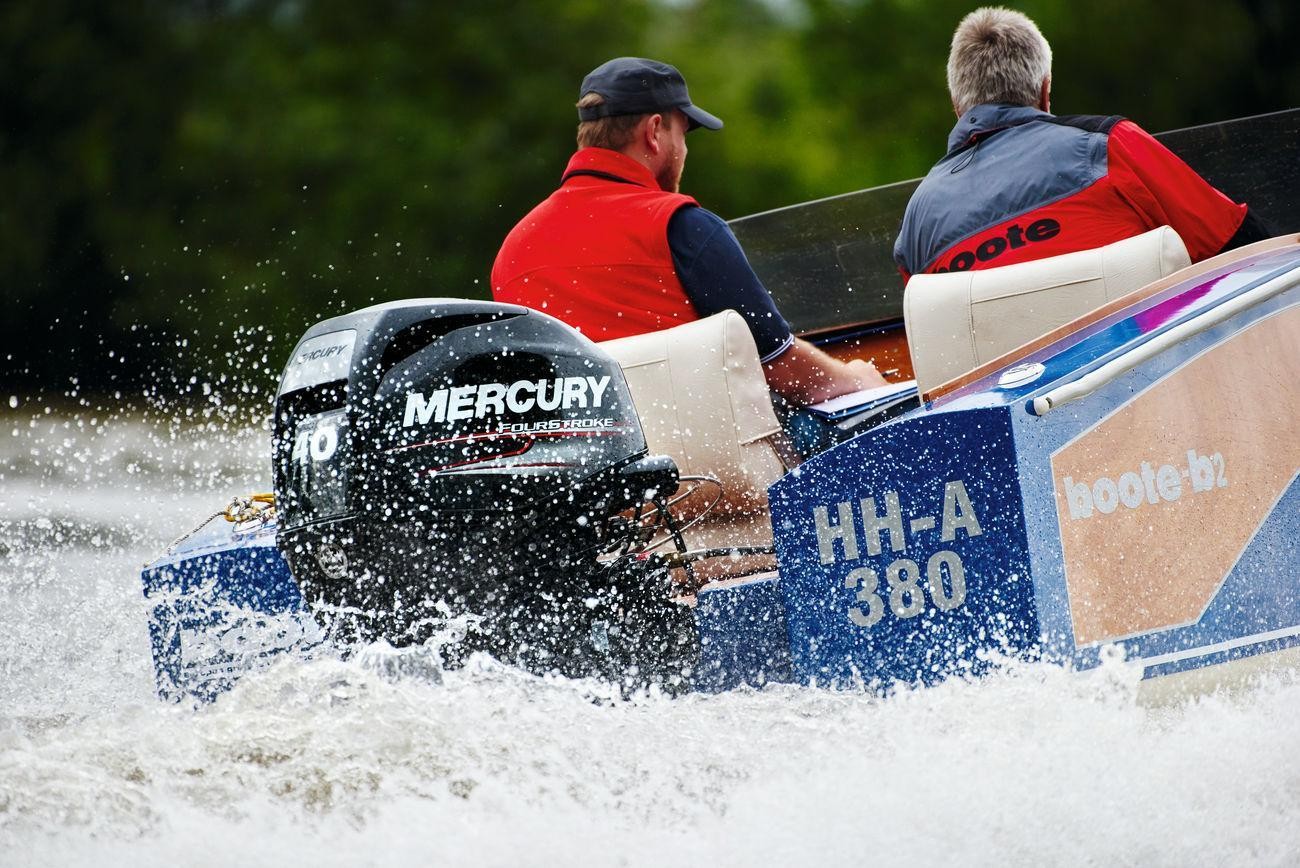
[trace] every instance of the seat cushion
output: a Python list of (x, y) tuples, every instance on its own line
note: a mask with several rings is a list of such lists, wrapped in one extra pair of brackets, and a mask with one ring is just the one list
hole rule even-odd
[(766, 488), (787, 470), (770, 439), (781, 433), (754, 341), (743, 318), (731, 310), (710, 317), (662, 331), (604, 342), (600, 346), (621, 363), (652, 454), (667, 454), (675, 460), (682, 475), (712, 475), (724, 486), (717, 512), (746, 512), (767, 508)]
[(906, 288), (904, 304), (905, 324), (918, 385), (923, 393), (1126, 294), (1191, 264), (1185, 246), (1175, 231), (1165, 226), (1143, 234), (1098, 248), (993, 269), (912, 276)]

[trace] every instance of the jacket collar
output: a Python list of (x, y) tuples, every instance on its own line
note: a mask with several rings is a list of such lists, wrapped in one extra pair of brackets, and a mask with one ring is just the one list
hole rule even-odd
[(1054, 117), (1050, 114), (1028, 106), (991, 103), (978, 105), (971, 108), (958, 120), (948, 139), (948, 155), (950, 156), (981, 138), (1005, 128), (1024, 124), (1038, 119)]
[(634, 184), (656, 190), (661, 189), (650, 170), (640, 163), (620, 152), (598, 147), (589, 147), (578, 150), (571, 158), (565, 170), (561, 185), (576, 173), (607, 177), (611, 180)]

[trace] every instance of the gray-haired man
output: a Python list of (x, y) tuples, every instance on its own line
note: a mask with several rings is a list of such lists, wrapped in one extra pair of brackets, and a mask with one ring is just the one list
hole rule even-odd
[(959, 120), (949, 137), (947, 154), (928, 174), (909, 202), (893, 254), (905, 278), (913, 274), (989, 268), (1102, 246), (1167, 224), (1179, 233), (1194, 262), (1268, 235), (1267, 229), (1249, 213), (1247, 206), (1230, 200), (1134, 123), (1115, 116), (1062, 116), (1050, 114), (1052, 49), (1033, 22), (1020, 12), (986, 6), (967, 15), (954, 32), (947, 70), (949, 91)]

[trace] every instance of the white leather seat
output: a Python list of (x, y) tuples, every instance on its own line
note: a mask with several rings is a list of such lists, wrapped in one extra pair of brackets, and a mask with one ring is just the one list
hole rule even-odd
[(905, 325), (918, 386), (923, 393), (1107, 303), (1190, 264), (1186, 248), (1176, 232), (1167, 226), (1098, 248), (993, 269), (912, 276), (907, 285), (904, 300)]
[[(621, 363), (652, 454), (667, 454), (675, 460), (681, 474), (714, 476), (723, 486), (722, 498), (706, 518), (685, 533), (690, 549), (772, 544), (766, 488), (788, 470), (781, 443), (784, 433), (772, 407), (771, 398), (753, 338), (742, 316), (730, 310), (710, 317), (662, 331), (604, 342), (600, 346)], [(770, 566), (772, 559), (745, 558), (739, 563), (713, 561), (700, 574), (712, 577), (727, 572), (749, 571)], [(708, 486), (682, 504), (688, 514), (695, 514), (713, 499)]]

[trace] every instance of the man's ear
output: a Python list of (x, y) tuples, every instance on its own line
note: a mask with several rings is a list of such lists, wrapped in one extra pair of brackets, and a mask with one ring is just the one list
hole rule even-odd
[(1050, 100), (1051, 78), (1049, 74), (1042, 82), (1040, 90), (1039, 109), (1045, 112), (1050, 112)]
[(662, 114), (657, 113), (649, 116), (646, 120), (643, 129), (643, 143), (650, 155), (658, 155), (661, 149), (658, 137), (659, 131), (664, 127), (664, 118)]

